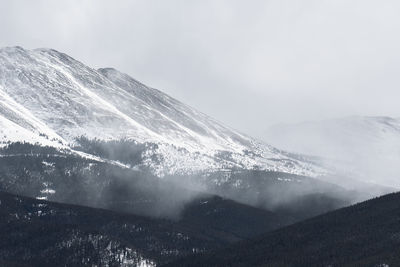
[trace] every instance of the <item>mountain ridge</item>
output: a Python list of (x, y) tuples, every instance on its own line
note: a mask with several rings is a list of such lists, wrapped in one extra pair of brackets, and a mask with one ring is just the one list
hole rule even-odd
[[(127, 75), (112, 68), (93, 69), (65, 54), (52, 49), (44, 49), (26, 50), (20, 47), (0, 48), (0, 78), (2, 82), (0, 89), (0, 121), (10, 120), (26, 130), (36, 133), (36, 138), (27, 138), (39, 143), (44, 142), (42, 137), (47, 138), (46, 144), (56, 146), (69, 146), (82, 136), (105, 140), (132, 139), (139, 143), (150, 142), (158, 144), (157, 151), (149, 152), (163, 156), (164, 166), (153, 166), (159, 176), (176, 171), (184, 173), (190, 171), (191, 165), (195, 171), (212, 169), (237, 168), (253, 169), (258, 168), (310, 176), (317, 176), (325, 173), (324, 169), (312, 163), (300, 160), (280, 150), (226, 127), (208, 116), (178, 101), (156, 89), (150, 88)], [(21, 132), (19, 141), (23, 141), (27, 133), (14, 125), (7, 124), (15, 132)], [(0, 140), (7, 142), (7, 133), (3, 130)], [(218, 157), (222, 153), (229, 153), (229, 159)]]

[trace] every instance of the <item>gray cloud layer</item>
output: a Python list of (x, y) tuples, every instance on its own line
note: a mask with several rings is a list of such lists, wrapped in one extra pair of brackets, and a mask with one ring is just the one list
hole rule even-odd
[(158, 88), (216, 118), (245, 132), (256, 135), (269, 125), (279, 122), (291, 122), (349, 115), (379, 115), (400, 116), (399, 94), (400, 76), (400, 17), (400, 2), (393, 0), (374, 1), (368, 0), (345, 0), (325, 1), (321, 0), (289, 1), (285, 0), (265, 1), (243, 1), (225, 0), (194, 1), (181, 0), (157, 1), (153, 0), (133, 1), (77, 0), (60, 1), (40, 0), (0, 0), (0, 46), (20, 45), (27, 48), (50, 47), (64, 52), (94, 67), (113, 66), (154, 87)]

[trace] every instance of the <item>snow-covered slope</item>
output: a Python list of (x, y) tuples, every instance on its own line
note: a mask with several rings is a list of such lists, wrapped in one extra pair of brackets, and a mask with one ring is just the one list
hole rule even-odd
[(371, 182), (379, 183), (384, 185), (391, 186), (400, 187), (400, 118), (382, 117), (355, 117), (357, 116), (329, 120), (288, 125), (279, 125), (272, 127), (266, 131), (264, 138), (274, 145), (295, 153), (300, 153), (318, 156), (331, 159), (329, 163), (337, 168), (341, 168), (347, 172), (351, 170), (353, 178), (356, 174), (361, 178), (367, 179)]
[[(95, 70), (62, 53), (49, 49), (26, 50), (20, 47), (0, 48), (0, 123), (5, 128), (1, 131), (0, 142), (23, 141), (36, 142), (48, 145), (70, 145), (75, 143), (77, 137), (84, 136), (90, 139), (110, 140), (115, 139), (130, 139), (140, 142), (149, 142), (158, 144), (157, 149), (148, 153), (162, 155), (162, 163), (152, 167), (157, 174), (196, 171), (208, 169), (234, 168), (257, 168), (313, 176), (321, 174), (323, 170), (307, 162), (299, 160), (284, 152), (250, 138), (221, 124), (213, 119), (174, 99), (158, 90), (147, 87), (129, 76), (111, 68)], [(230, 154), (228, 158), (219, 156), (222, 152)]]
[(13, 143), (11, 142), (16, 142), (23, 141), (34, 144), (37, 143), (42, 144), (46, 146), (56, 146), (60, 145), (56, 142), (48, 139), (48, 138), (41, 136), (33, 131), (28, 130), (24, 128), (12, 121), (0, 115), (0, 140), (2, 140), (0, 146), (4, 146), (8, 142)]

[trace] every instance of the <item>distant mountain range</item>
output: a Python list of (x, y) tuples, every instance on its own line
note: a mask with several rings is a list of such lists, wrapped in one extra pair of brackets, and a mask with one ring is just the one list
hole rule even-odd
[(356, 116), (320, 121), (307, 122), (296, 124), (282, 124), (271, 127), (264, 133), (264, 139), (274, 145), (291, 152), (317, 156), (323, 159), (326, 167), (330, 166), (335, 168), (335, 171), (361, 180), (394, 187), (400, 188), (400, 169), (398, 163), (400, 160), (400, 118), (382, 117), (367, 117)]

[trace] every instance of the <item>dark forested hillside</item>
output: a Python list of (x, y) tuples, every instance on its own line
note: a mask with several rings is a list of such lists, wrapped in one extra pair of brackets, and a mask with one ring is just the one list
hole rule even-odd
[[(268, 230), (274, 222), (261, 210), (252, 211), (244, 206), (236, 208), (234, 203), (216, 197), (195, 203), (186, 209), (187, 214), (193, 214), (199, 210), (198, 205), (208, 205), (208, 212), (201, 212), (194, 217), (189, 215), (180, 222), (163, 219), (157, 219), (73, 205), (49, 202), (0, 192), (0, 262), (6, 263), (11, 266), (20, 264), (30, 266), (85, 266), (89, 265), (106, 266), (135, 265), (141, 263), (151, 265), (158, 263), (164, 263), (181, 256), (210, 250), (225, 246), (234, 241), (238, 241), (244, 236), (253, 235), (257, 232)], [(231, 228), (225, 227), (230, 214), (235, 219), (240, 218), (239, 222), (232, 222)], [(201, 219), (201, 215), (208, 217), (207, 213), (212, 213), (213, 222), (206, 218)], [(257, 223), (248, 225), (246, 221), (250, 217)], [(239, 218), (236, 209), (243, 217)], [(222, 209), (223, 214), (218, 215)], [(266, 228), (261, 228), (264, 223)], [(197, 219), (197, 223), (192, 222)]]
[(14, 264), (25, 264), (29, 266), (70, 266), (105, 265), (116, 266), (127, 264), (134, 265), (141, 262), (153, 263), (162, 262), (182, 254), (192, 253), (192, 250), (203, 250), (217, 247), (223, 244), (222, 240), (215, 239), (209, 236), (198, 235), (186, 229), (166, 220), (158, 220), (132, 215), (117, 213), (104, 210), (64, 204), (60, 204), (18, 196), (0, 192), (0, 260)]
[(400, 266), (400, 193), (394, 193), (335, 211), (266, 234), (253, 240), (243, 241), (225, 249), (186, 258), (172, 263), (169, 266), (306, 266)]

